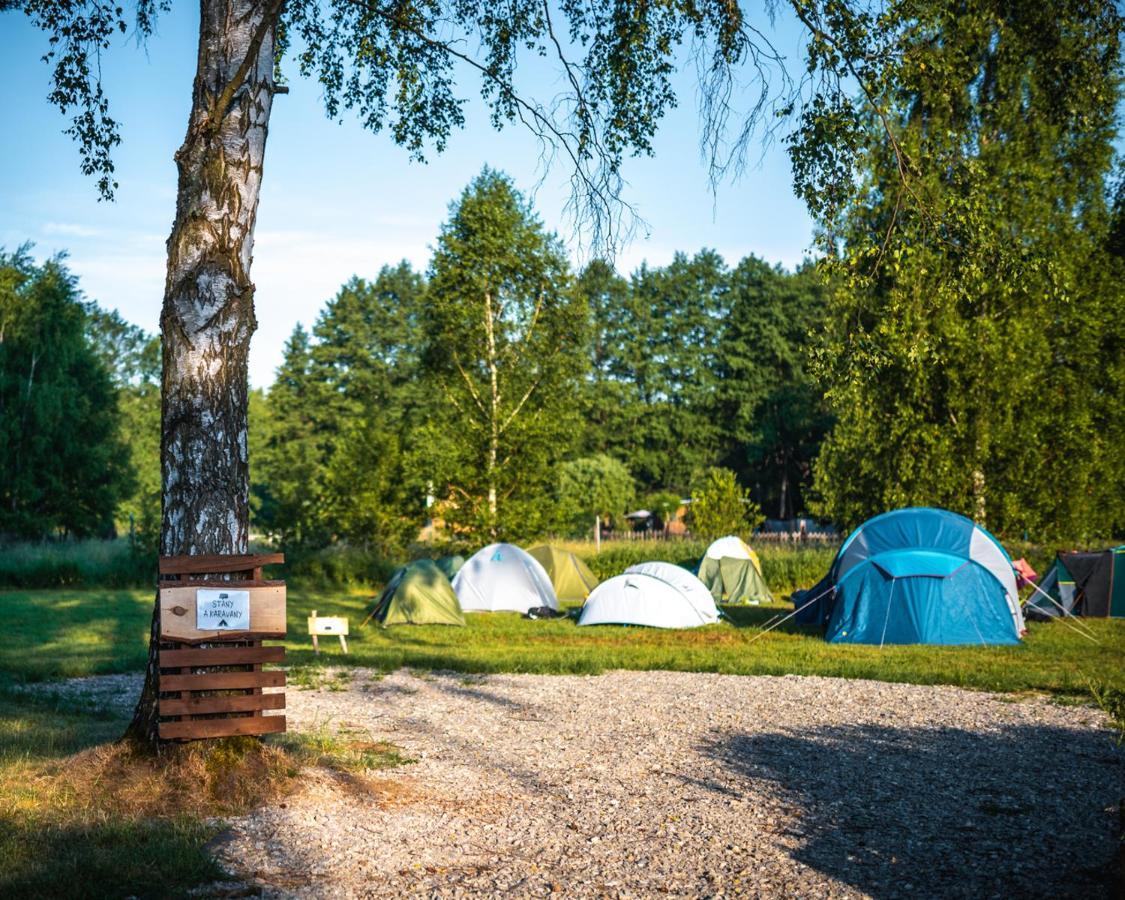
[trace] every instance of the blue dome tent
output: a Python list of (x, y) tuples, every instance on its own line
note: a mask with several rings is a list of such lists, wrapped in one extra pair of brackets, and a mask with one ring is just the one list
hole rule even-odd
[(909, 508), (889, 512), (870, 519), (854, 531), (842, 545), (827, 577), (810, 590), (794, 595), (798, 623), (823, 625), (827, 641), (872, 644), (1018, 644), (1024, 627), (1011, 559), (995, 537), (965, 517), (941, 509)]

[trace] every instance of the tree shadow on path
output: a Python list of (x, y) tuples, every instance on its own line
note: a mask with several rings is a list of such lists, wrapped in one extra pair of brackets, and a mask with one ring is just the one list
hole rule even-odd
[(1109, 897), (1116, 877), (1116, 805), (1122, 791), (1123, 755), (1106, 732), (1024, 724), (981, 732), (947, 728), (899, 728), (881, 725), (847, 725), (816, 728), (800, 734), (718, 734), (701, 750), (738, 778), (773, 781), (800, 811), (793, 833), (800, 844), (792, 856), (814, 869), (876, 897)]

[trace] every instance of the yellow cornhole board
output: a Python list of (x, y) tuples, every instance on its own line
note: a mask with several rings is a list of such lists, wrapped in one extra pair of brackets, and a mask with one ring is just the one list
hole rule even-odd
[(346, 637), (349, 632), (349, 625), (346, 617), (317, 617), (317, 611), (313, 610), (311, 615), (307, 618), (308, 632), (311, 636), (314, 650), (319, 655), (318, 636), (338, 636), (344, 653), (348, 652)]

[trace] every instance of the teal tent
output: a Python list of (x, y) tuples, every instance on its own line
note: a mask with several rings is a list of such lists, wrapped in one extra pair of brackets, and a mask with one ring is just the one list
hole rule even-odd
[(965, 517), (941, 509), (911, 508), (886, 513), (865, 522), (848, 537), (837, 555), (828, 576), (813, 589), (794, 596), (796, 608), (807, 606), (797, 621), (822, 624), (827, 641), (876, 644), (1017, 644), (1024, 629), (1011, 559), (993, 536)]

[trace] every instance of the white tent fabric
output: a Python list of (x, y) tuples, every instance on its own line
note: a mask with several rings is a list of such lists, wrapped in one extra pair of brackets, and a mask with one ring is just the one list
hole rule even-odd
[(1026, 628), (1020, 604), (1014, 570), (1011, 562), (994, 538), (974, 526), (970, 539), (970, 558), (985, 568), (1000, 582), (1004, 589), (1009, 609), (1013, 619), (1017, 634), (1022, 634)]
[(738, 536), (731, 535), (716, 539), (707, 549), (704, 557), (715, 559), (729, 558), (744, 559), (752, 559), (748, 545)]
[(632, 567), (623, 574), (601, 583), (587, 598), (577, 625), (615, 624), (638, 625), (662, 628), (690, 628), (717, 622), (719, 615), (709, 591), (689, 572), (667, 563), (648, 563)]
[(533, 608), (548, 607), (557, 610), (559, 605), (550, 578), (540, 563), (522, 549), (512, 544), (496, 543), (485, 547), (473, 555), (457, 573), (452, 582), (463, 612), (482, 611), (512, 611), (524, 613)]
[(626, 574), (645, 574), (660, 579), (678, 590), (697, 611), (707, 624), (718, 622), (719, 614), (712, 593), (698, 577), (683, 567), (671, 563), (659, 561), (652, 561), (634, 565), (626, 569)]

